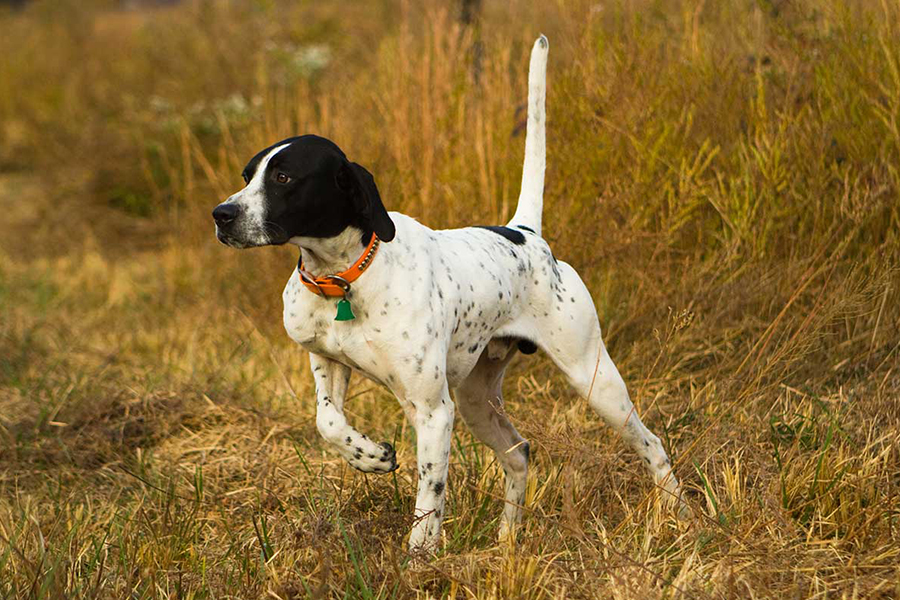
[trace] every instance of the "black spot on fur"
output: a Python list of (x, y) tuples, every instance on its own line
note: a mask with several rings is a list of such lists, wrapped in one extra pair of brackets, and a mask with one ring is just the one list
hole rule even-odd
[(525, 243), (525, 236), (520, 232), (504, 226), (475, 226), (478, 228), (488, 230), (501, 236), (516, 245), (521, 245)]
[(517, 225), (516, 227), (523, 230), (533, 233), (537, 233), (531, 228), (523, 225)]
[(518, 350), (523, 354), (529, 355), (533, 354), (537, 351), (538, 347), (534, 343), (529, 340), (522, 339), (518, 341), (517, 346)]

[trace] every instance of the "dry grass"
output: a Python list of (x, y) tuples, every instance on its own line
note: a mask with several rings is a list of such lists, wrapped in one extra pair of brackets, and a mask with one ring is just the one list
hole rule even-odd
[[(102, 4), (47, 0), (0, 19), (0, 352), (0, 595), (13, 598), (291, 598), (312, 597), (589, 598), (892, 598), (900, 595), (900, 131), (900, 6), (887, 1), (700, 0), (486, 4), (479, 25), (465, 28), (439, 3), (205, 2), (150, 12), (115, 12)], [(539, 30), (551, 38), (546, 234), (557, 253), (583, 273), (600, 309), (606, 340), (646, 421), (671, 451), (696, 516), (686, 524), (661, 511), (640, 465), (540, 357), (517, 360), (506, 380), (510, 415), (535, 449), (523, 530), (516, 549), (495, 545), (503, 477), (490, 457), (459, 424), (455, 436), (443, 553), (427, 566), (410, 563), (404, 542), (414, 498), (414, 435), (388, 393), (359, 378), (352, 382), (351, 418), (379, 439), (395, 439), (402, 468), (388, 477), (366, 477), (325, 451), (315, 432), (310, 374), (303, 354), (280, 330), (280, 290), (297, 257), (286, 248), (236, 252), (215, 244), (207, 213), (239, 184), (240, 167), (259, 147), (300, 131), (330, 136), (376, 175), (385, 203), (437, 227), (501, 222), (512, 212), (518, 188), (528, 47)]]

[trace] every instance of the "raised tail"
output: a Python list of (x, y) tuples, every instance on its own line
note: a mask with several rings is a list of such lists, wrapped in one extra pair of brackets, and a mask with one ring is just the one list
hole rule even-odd
[(508, 225), (512, 226), (521, 225), (531, 229), (540, 236), (541, 232), (544, 180), (546, 162), (545, 109), (546, 85), (546, 71), (549, 43), (545, 36), (541, 35), (534, 44), (531, 55), (528, 80), (529, 84), (525, 152), (521, 189), (516, 212)]

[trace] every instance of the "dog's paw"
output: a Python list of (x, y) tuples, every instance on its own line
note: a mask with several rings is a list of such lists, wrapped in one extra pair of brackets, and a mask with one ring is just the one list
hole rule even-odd
[(366, 473), (381, 474), (389, 473), (397, 469), (399, 465), (396, 459), (396, 453), (392, 445), (387, 442), (381, 442), (379, 445), (382, 450), (380, 454), (371, 454), (365, 455), (359, 453), (348, 461), (351, 466), (358, 470)]
[(663, 490), (662, 497), (663, 506), (668, 510), (673, 513), (678, 520), (684, 522), (690, 521), (694, 518), (694, 514), (690, 504), (688, 502), (684, 491), (677, 484), (672, 490)]
[(676, 517), (679, 521), (686, 522), (692, 521), (694, 517), (693, 510), (686, 500), (684, 494), (680, 494), (675, 503), (674, 509)]
[(399, 465), (397, 464), (395, 448), (388, 442), (381, 442), (379, 445), (385, 450), (380, 460), (381, 462), (386, 463), (389, 467), (387, 473), (397, 469)]

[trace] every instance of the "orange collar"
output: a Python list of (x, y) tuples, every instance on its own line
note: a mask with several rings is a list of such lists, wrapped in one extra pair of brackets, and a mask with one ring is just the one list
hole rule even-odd
[(337, 274), (314, 277), (303, 268), (302, 255), (298, 264), (298, 271), (301, 277), (301, 282), (312, 292), (318, 295), (329, 297), (344, 297), (350, 286), (369, 266), (378, 250), (380, 240), (374, 232), (367, 248), (352, 266), (346, 270)]

